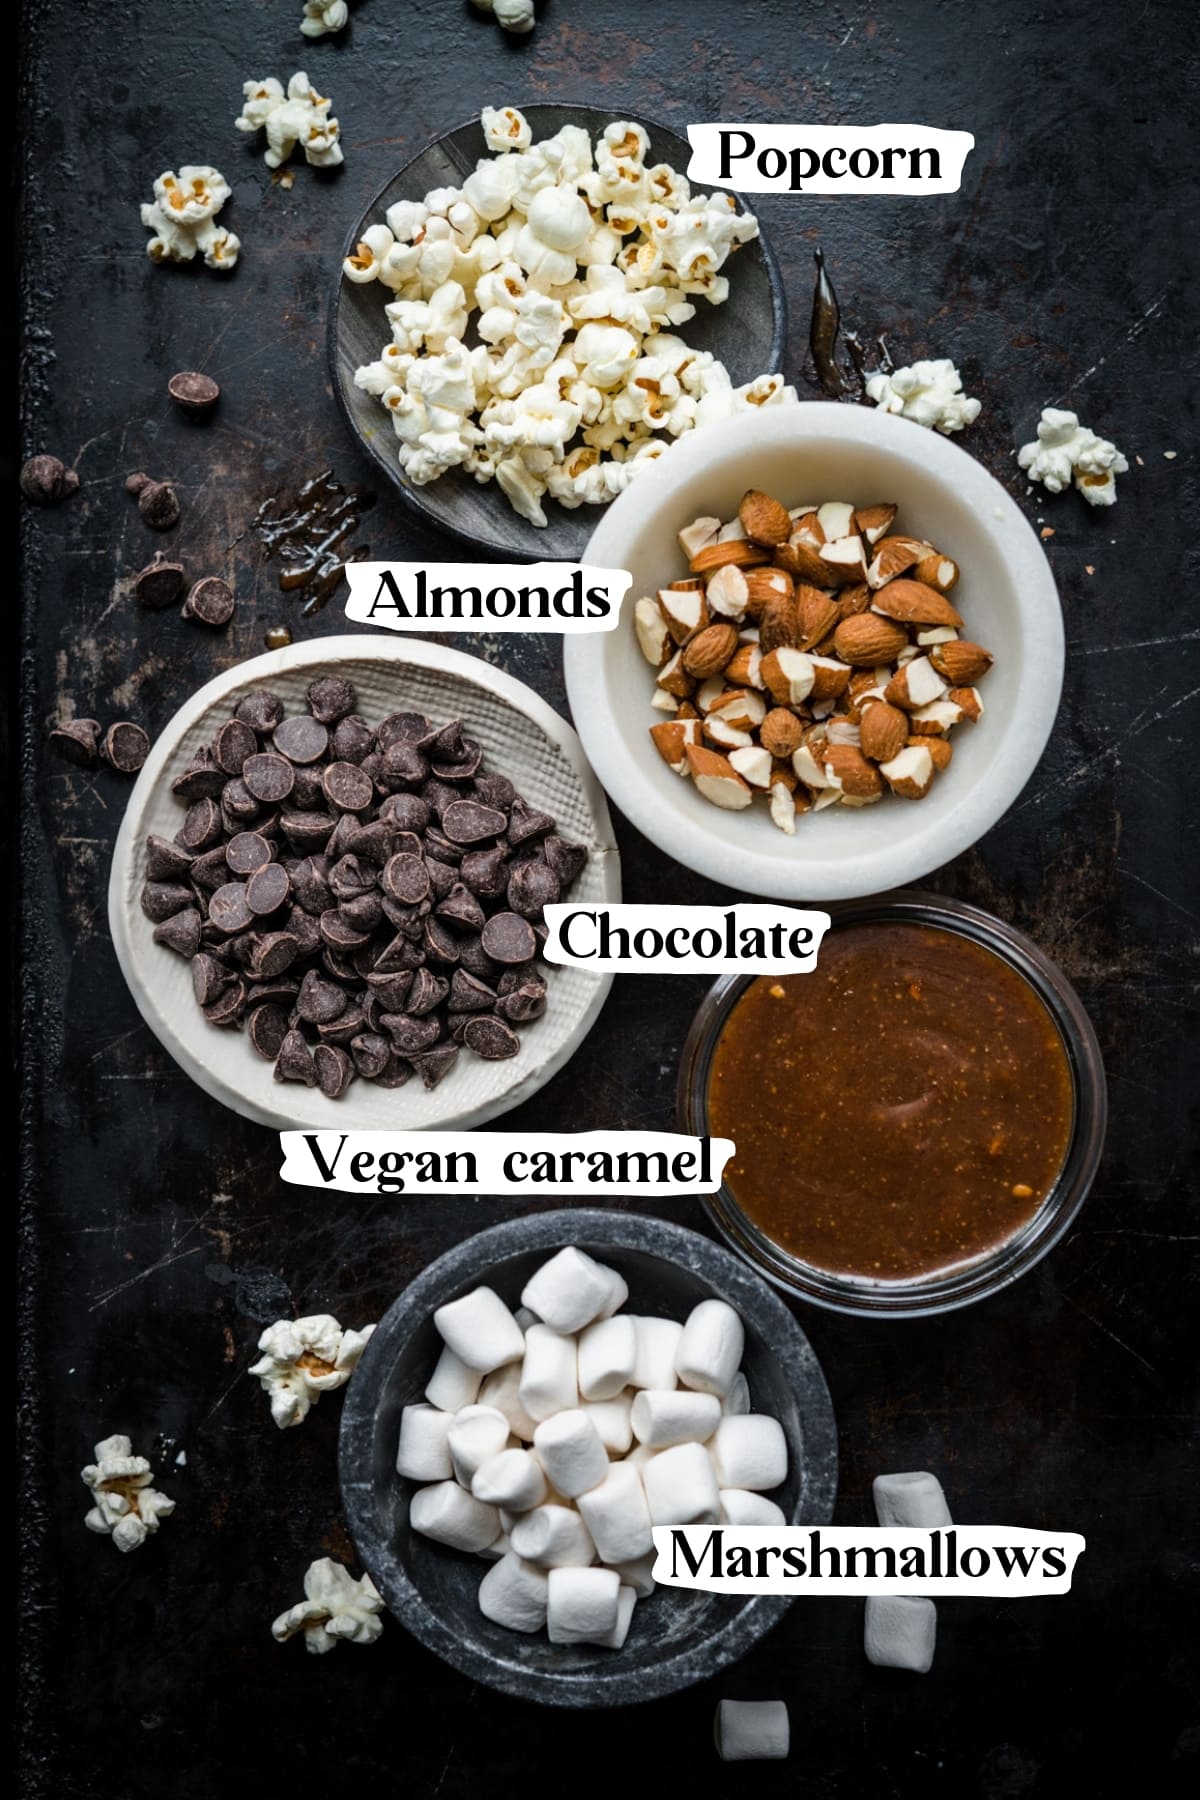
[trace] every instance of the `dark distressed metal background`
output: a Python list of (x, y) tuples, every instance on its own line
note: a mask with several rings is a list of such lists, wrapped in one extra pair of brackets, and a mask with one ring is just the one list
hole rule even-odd
[[(1198, 930), (1193, 786), (1186, 746), (1200, 694), (1194, 403), (1183, 364), (1194, 327), (1196, 61), (1190, 8), (1102, 3), (736, 5), (710, 0), (545, 0), (534, 36), (510, 41), (462, 0), (360, 0), (345, 36), (313, 45), (297, 34), (301, 0), (41, 0), (29, 9), (20, 111), (25, 181), (26, 445), (77, 461), (84, 489), (63, 509), (24, 518), (26, 1180), (20, 1224), (23, 1415), (21, 1678), (24, 1792), (67, 1800), (202, 1800), (303, 1788), (425, 1796), (568, 1789), (561, 1770), (600, 1771), (636, 1794), (702, 1781), (721, 1794), (1010, 1796), (1173, 1791), (1194, 1782), (1200, 1737), (1188, 1633), (1198, 1606), (1194, 1400), (1197, 1214), (1189, 1207), (1188, 1024)], [(345, 478), (369, 478), (339, 424), (324, 364), (324, 319), (345, 225), (400, 161), (481, 103), (575, 98), (665, 119), (919, 120), (975, 131), (961, 194), (922, 201), (765, 198), (760, 209), (791, 284), (791, 372), (802, 386), (812, 245), (824, 243), (850, 324), (885, 333), (897, 356), (953, 355), (984, 410), (967, 446), (1020, 496), (1013, 455), (1045, 402), (1068, 403), (1136, 460), (1114, 512), (1089, 512), (1079, 497), (1029, 497), (1062, 590), (1070, 652), (1063, 713), (1044, 763), (1007, 819), (933, 884), (1012, 918), (1061, 962), (1093, 1011), (1107, 1055), (1114, 1112), (1105, 1169), (1075, 1231), (1035, 1274), (993, 1302), (930, 1324), (869, 1324), (806, 1313), (840, 1415), (843, 1521), (867, 1519), (871, 1476), (885, 1466), (939, 1469), (957, 1518), (1081, 1529), (1089, 1538), (1072, 1597), (1042, 1602), (944, 1602), (935, 1672), (923, 1681), (868, 1668), (856, 1602), (804, 1601), (745, 1663), (708, 1687), (623, 1716), (555, 1716), (471, 1688), (389, 1625), (379, 1646), (317, 1660), (268, 1636), (314, 1554), (349, 1555), (334, 1484), (338, 1397), (282, 1435), (245, 1370), (263, 1323), (297, 1309), (369, 1321), (441, 1247), (513, 1210), (499, 1203), (357, 1201), (282, 1188), (275, 1139), (213, 1105), (162, 1055), (125, 995), (106, 934), (105, 877), (126, 787), (46, 759), (42, 728), (61, 706), (160, 727), (189, 690), (287, 620), (298, 635), (346, 629), (338, 606), (303, 624), (246, 533), (259, 500), (332, 462)], [(577, 1061), (509, 1125), (669, 1126), (677, 1049), (702, 983), (622, 979)], [(158, 1538), (127, 1559), (84, 1530), (80, 1470), (96, 1437), (115, 1430), (177, 1438), (188, 1464), (163, 1479), (179, 1507)], [(134, 610), (126, 581), (156, 547), (121, 484), (140, 466), (178, 481), (185, 515), (171, 539), (192, 570), (236, 573), (240, 610), (226, 635)], [(333, 97), (347, 148), (345, 169), (273, 186), (257, 145), (233, 131), (242, 80), (300, 68)], [(235, 187), (226, 215), (245, 245), (235, 276), (150, 267), (136, 209), (161, 169), (215, 161)], [(740, 1770), (715, 1763), (709, 1726), (720, 1695), (787, 1698), (795, 1745), (789, 1763)], [(723, 898), (623, 828), (627, 898)], [(558, 639), (462, 640), (563, 703)], [(165, 399), (165, 377), (190, 366), (216, 374), (225, 392), (216, 421), (194, 428)], [(443, 553), (386, 494), (364, 534), (379, 554)], [(661, 1209), (699, 1227), (697, 1206)]]

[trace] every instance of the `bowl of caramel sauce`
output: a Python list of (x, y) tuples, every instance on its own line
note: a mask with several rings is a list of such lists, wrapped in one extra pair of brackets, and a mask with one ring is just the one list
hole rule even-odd
[(909, 1317), (971, 1304), (1026, 1273), (1065, 1233), (1091, 1186), (1103, 1148), (1107, 1094), (1100, 1051), (1090, 1019), (1063, 974), (1020, 932), (979, 909), (931, 894), (909, 892), (830, 908), (832, 922), (812, 973), (724, 977), (714, 985), (699, 1010), (685, 1046), (677, 1096), (684, 1131), (734, 1140), (721, 1188), (705, 1204), (726, 1239), (777, 1285), (834, 1310)]

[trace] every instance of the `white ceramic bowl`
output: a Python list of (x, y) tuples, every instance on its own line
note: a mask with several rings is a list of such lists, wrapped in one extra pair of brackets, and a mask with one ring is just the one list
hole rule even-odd
[[(976, 842), (1012, 804), (1036, 767), (1055, 719), (1062, 685), (1064, 640), (1058, 593), (1038, 538), (1012, 499), (981, 465), (949, 438), (871, 408), (806, 402), (704, 429), (681, 441), (609, 507), (586, 549), (588, 564), (628, 569), (634, 576), (625, 614), (615, 631), (566, 638), (564, 667), (575, 724), (594, 768), (617, 807), (647, 836), (688, 868), (750, 894), (815, 901), (858, 897), (917, 882)], [(801, 817), (790, 839), (773, 826), (763, 805), (735, 813), (714, 807), (664, 764), (647, 732), (664, 715), (650, 708), (655, 676), (637, 646), (631, 615), (635, 600), (687, 572), (675, 534), (698, 515), (732, 518), (745, 490), (760, 487), (788, 505), (827, 500), (899, 504), (898, 529), (926, 538), (959, 563), (962, 573), (952, 597), (966, 620), (966, 635), (990, 648), (997, 659), (982, 686), (985, 717), (954, 732), (954, 762), (919, 803), (889, 797), (867, 809), (831, 808)]]
[(174, 837), (185, 815), (169, 784), (251, 688), (270, 686), (292, 710), (303, 710), (306, 687), (319, 672), (335, 671), (354, 682), (362, 715), (373, 724), (394, 710), (415, 709), (441, 719), (462, 718), (483, 748), (490, 768), (508, 774), (529, 802), (554, 814), (563, 836), (588, 848), (588, 861), (570, 893), (582, 900), (620, 899), (620, 867), (604, 796), (570, 727), (527, 686), (481, 660), (428, 642), (359, 635), (321, 638), (248, 660), (213, 679), (186, 702), (159, 736), (130, 796), (115, 848), (109, 887), (109, 922), (118, 961), (141, 1014), (166, 1050), (202, 1088), (236, 1112), (272, 1129), (417, 1130), (475, 1127), (514, 1107), (537, 1091), (567, 1062), (596, 1019), (612, 979), (565, 967), (551, 971), (546, 1014), (522, 1030), (519, 1055), (496, 1062), (463, 1055), (438, 1087), (427, 1092), (417, 1079), (394, 1091), (357, 1079), (338, 1102), (301, 1085), (274, 1082), (271, 1064), (255, 1054), (243, 1032), (211, 1027), (194, 1001), (189, 962), (156, 943), (140, 905), (146, 834)]

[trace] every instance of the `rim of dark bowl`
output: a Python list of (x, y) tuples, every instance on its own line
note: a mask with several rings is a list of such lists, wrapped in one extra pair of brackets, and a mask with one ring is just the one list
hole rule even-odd
[[(338, 320), (344, 284), (342, 264), (361, 236), (363, 223), (380, 205), (383, 195), (412, 165), (437, 145), (480, 123), (474, 116), (431, 138), (376, 189), (345, 237), (338, 263), (326, 334), (327, 359), (336, 403), (354, 442), (389, 479), (402, 501), (430, 527), (458, 541), (478, 548), (478, 538), (454, 525), (422, 499), (421, 490), (405, 480), (398, 466), (393, 467), (382, 449), (361, 433), (343, 390), (338, 364)], [(787, 311), (785, 287), (776, 254), (760, 220), (757, 242), (761, 250), (771, 301), (773, 331), (768, 361), (772, 371), (779, 368), (787, 345)], [(532, 101), (517, 108), (527, 116), (537, 113), (586, 112), (612, 119), (618, 116), (676, 140), (691, 154), (690, 141), (670, 125), (635, 112), (619, 114), (612, 109), (568, 101)], [(525, 563), (539, 560), (537, 551), (505, 546), (504, 555)], [(738, 191), (724, 188), (744, 211), (754, 212), (744, 196)], [(592, 508), (588, 515), (592, 522), (602, 509)]]
[(730, 1250), (697, 1232), (653, 1216), (591, 1208), (561, 1208), (508, 1221), (482, 1231), (438, 1257), (409, 1283), (379, 1322), (346, 1393), (339, 1434), (339, 1478), (348, 1527), (360, 1558), (394, 1616), (425, 1646), (469, 1678), (513, 1696), (566, 1708), (595, 1708), (635, 1704), (695, 1685), (742, 1657), (780, 1620), (793, 1601), (783, 1596), (752, 1596), (700, 1643), (659, 1661), (650, 1680), (645, 1670), (600, 1669), (558, 1674), (501, 1661), (489, 1651), (459, 1637), (429, 1606), (377, 1522), (372, 1447), (381, 1390), (392, 1363), (415, 1327), (426, 1322), (446, 1295), (507, 1258), (570, 1244), (647, 1254), (680, 1266), (726, 1296), (769, 1349), (800, 1407), (805, 1475), (790, 1523), (827, 1523), (833, 1516), (838, 1470), (836, 1420), (824, 1373), (801, 1325), (765, 1279)]

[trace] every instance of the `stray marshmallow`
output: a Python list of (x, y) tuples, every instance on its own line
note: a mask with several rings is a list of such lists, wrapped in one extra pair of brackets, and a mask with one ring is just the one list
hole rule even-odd
[(547, 1498), (548, 1490), (544, 1472), (538, 1460), (529, 1451), (514, 1448), (504, 1450), (484, 1461), (476, 1471), (471, 1482), (471, 1491), (476, 1498), (515, 1513), (525, 1513), (542, 1504)]
[(484, 1463), (507, 1447), (509, 1434), (508, 1423), (504, 1415), (494, 1408), (474, 1405), (465, 1408), (453, 1417), (447, 1436), (454, 1478), (465, 1487), (470, 1487), (476, 1472)]
[(539, 1269), (522, 1290), (521, 1301), (547, 1325), (561, 1333), (574, 1333), (596, 1320), (616, 1312), (627, 1296), (627, 1286), (617, 1272), (599, 1263), (573, 1245), (559, 1252)]
[(659, 1318), (635, 1317), (636, 1351), (634, 1371), (630, 1385), (636, 1388), (669, 1389), (677, 1385), (676, 1356), (684, 1328), (675, 1321)]
[(547, 1628), (550, 1642), (558, 1644), (587, 1643), (602, 1644), (613, 1636), (618, 1628), (619, 1612), (620, 1579), (615, 1571), (597, 1568), (557, 1567), (550, 1570), (548, 1580)]
[(452, 1415), (427, 1404), (416, 1404), (403, 1408), (396, 1467), (401, 1476), (424, 1482), (448, 1479), (453, 1473), (448, 1437), (453, 1421)]
[(485, 1377), (478, 1391), (478, 1403), (495, 1408), (504, 1414), (508, 1421), (512, 1434), (526, 1442), (532, 1442), (537, 1422), (526, 1413), (520, 1402), (519, 1393), (523, 1364), (511, 1362)]
[(418, 1489), (413, 1495), (409, 1515), (412, 1529), (452, 1548), (472, 1553), (483, 1552), (501, 1533), (499, 1515), (495, 1508), (476, 1499), (455, 1481), (448, 1480)]
[(948, 1526), (953, 1522), (940, 1482), (928, 1471), (887, 1474), (874, 1478), (873, 1495), (877, 1519), (880, 1526), (897, 1526), (917, 1528), (938, 1528)]
[(867, 1598), (865, 1610), (864, 1645), (867, 1658), (875, 1666), (909, 1670), (918, 1673), (927, 1673), (932, 1665), (936, 1641), (936, 1605), (927, 1598), (871, 1595)]
[(786, 1439), (779, 1421), (766, 1415), (745, 1414), (722, 1416), (711, 1441), (711, 1457), (721, 1488), (767, 1491), (778, 1486), (786, 1479), (788, 1458)]
[(728, 1393), (738, 1372), (744, 1347), (744, 1328), (736, 1311), (723, 1300), (710, 1299), (697, 1304), (686, 1321), (676, 1355), (676, 1371), (679, 1380), (685, 1387), (721, 1397)]
[(722, 1399), (721, 1409), (724, 1414), (737, 1415), (745, 1414), (751, 1411), (750, 1393), (747, 1380), (743, 1372), (739, 1371), (735, 1376), (728, 1393)]
[(568, 1409), (539, 1424), (534, 1440), (534, 1445), (547, 1477), (557, 1492), (567, 1498), (576, 1498), (604, 1481), (609, 1471), (607, 1451), (591, 1418), (581, 1409)]
[(530, 1326), (524, 1340), (525, 1351), (518, 1392), (520, 1405), (528, 1416), (539, 1423), (564, 1410), (575, 1409), (578, 1405), (576, 1341), (544, 1324)]
[(774, 1502), (762, 1495), (743, 1489), (721, 1488), (720, 1495), (722, 1522), (735, 1526), (781, 1526), (787, 1523), (783, 1510)]
[(567, 1507), (552, 1503), (539, 1507), (514, 1523), (511, 1533), (513, 1551), (525, 1560), (545, 1568), (590, 1566), (595, 1559), (595, 1548), (589, 1532), (580, 1515)]
[(654, 1448), (662, 1449), (689, 1442), (704, 1443), (714, 1434), (722, 1417), (720, 1402), (715, 1394), (674, 1389), (662, 1390), (646, 1389), (637, 1393), (631, 1407), (631, 1423), (634, 1434), (640, 1442)]
[(634, 1320), (625, 1314), (597, 1321), (583, 1330), (578, 1341), (578, 1386), (584, 1400), (601, 1401), (613, 1398), (631, 1382), (636, 1360), (636, 1336)]
[(631, 1417), (632, 1390), (627, 1390), (613, 1399), (601, 1401), (585, 1401), (582, 1408), (591, 1419), (606, 1449), (611, 1456), (623, 1456), (630, 1450), (633, 1440)]
[(492, 1289), (482, 1286), (435, 1310), (434, 1323), (443, 1340), (463, 1363), (485, 1375), (506, 1364), (521, 1359), (525, 1350), (525, 1337), (508, 1307)]
[(468, 1366), (446, 1346), (442, 1351), (431, 1378), (425, 1389), (425, 1396), (431, 1405), (454, 1414), (475, 1402), (480, 1390), (481, 1374)]
[(540, 1630), (546, 1622), (548, 1599), (548, 1580), (545, 1572), (524, 1561), (510, 1550), (488, 1571), (480, 1585), (478, 1597), (480, 1610), (491, 1621), (509, 1629), (529, 1634)]
[(718, 1704), (714, 1722), (714, 1738), (719, 1758), (726, 1761), (782, 1759), (788, 1757), (790, 1744), (789, 1718), (786, 1704), (781, 1701), (746, 1702), (722, 1699)]
[(579, 1496), (579, 1510), (602, 1562), (613, 1565), (636, 1561), (653, 1551), (652, 1524), (641, 1479), (637, 1471), (624, 1462), (611, 1465), (605, 1478), (597, 1485)]
[(720, 1515), (720, 1497), (712, 1460), (702, 1444), (688, 1443), (658, 1452), (640, 1471), (652, 1524), (662, 1526), (717, 1523)]

